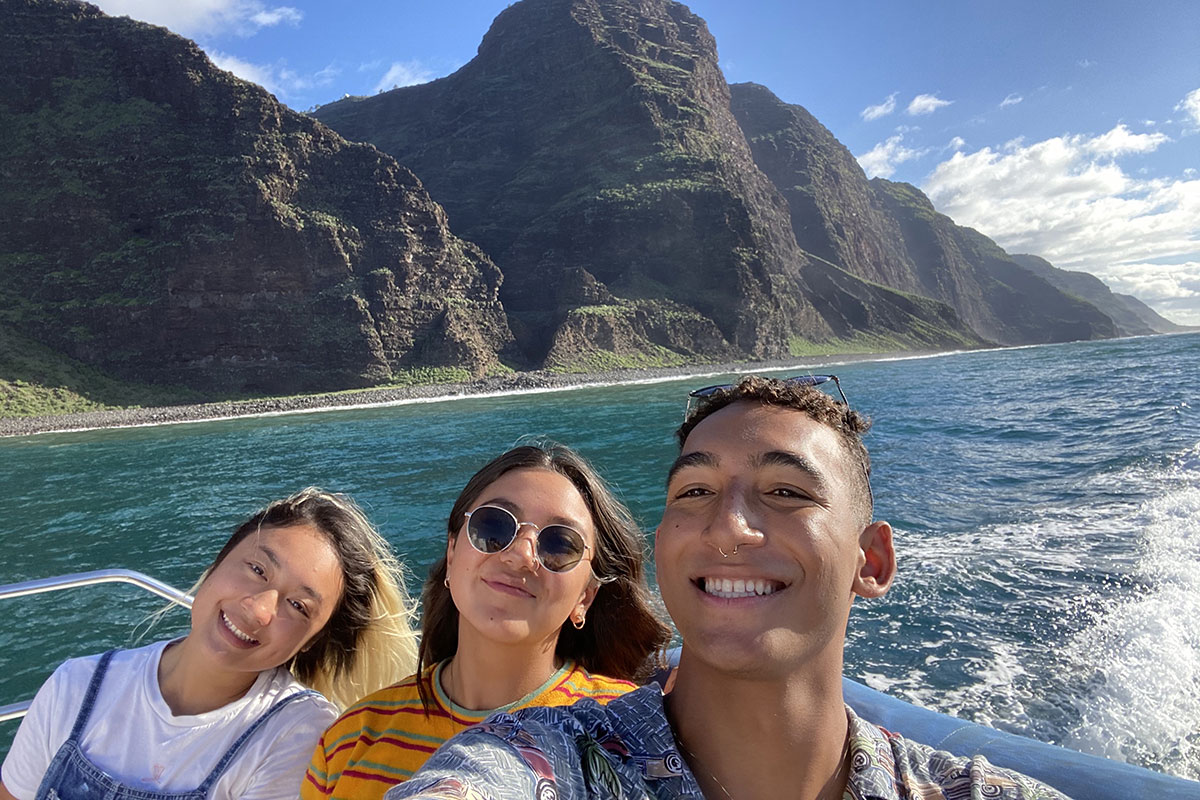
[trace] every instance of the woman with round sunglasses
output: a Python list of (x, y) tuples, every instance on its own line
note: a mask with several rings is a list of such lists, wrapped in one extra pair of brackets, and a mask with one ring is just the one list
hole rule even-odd
[(326, 732), (318, 744), (301, 791), (303, 800), (381, 798), (388, 788), (407, 779), (445, 739), (496, 712), (532, 706), (569, 705), (585, 697), (604, 703), (630, 690), (655, 667), (651, 656), (669, 643), (670, 630), (652, 609), (644, 574), (644, 539), (631, 516), (582, 456), (561, 445), (519, 446), (492, 460), (471, 478), (450, 511), (445, 556), (434, 565), (424, 589), (423, 633), (416, 674), (351, 706)]

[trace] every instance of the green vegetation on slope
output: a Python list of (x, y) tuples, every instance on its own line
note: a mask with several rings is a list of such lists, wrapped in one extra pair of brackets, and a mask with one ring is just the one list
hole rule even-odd
[(194, 393), (173, 387), (151, 386), (123, 382), (104, 375), (100, 371), (69, 358), (16, 333), (6, 326), (0, 325), (0, 417), (13, 417), (55, 415), (120, 407), (135, 407), (193, 402), (197, 399)]

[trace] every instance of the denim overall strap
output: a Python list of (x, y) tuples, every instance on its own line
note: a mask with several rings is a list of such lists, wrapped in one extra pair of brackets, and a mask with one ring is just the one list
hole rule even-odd
[(67, 741), (78, 743), (81, 738), (91, 714), (102, 682), (112, 658), (117, 651), (109, 650), (101, 656), (87, 689), (80, 709), (78, 713), (73, 727)]
[(221, 776), (247, 743), (251, 736), (272, 717), (290, 703), (301, 698), (311, 696), (321, 696), (310, 688), (293, 693), (279, 700), (246, 729), (225, 753), (212, 771), (195, 791), (206, 797), (212, 787)]

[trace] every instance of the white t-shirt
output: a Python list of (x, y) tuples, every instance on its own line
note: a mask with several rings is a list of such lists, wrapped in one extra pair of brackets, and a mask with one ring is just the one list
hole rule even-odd
[[(162, 696), (156, 674), (167, 640), (141, 648), (116, 653), (111, 661), (80, 743), (84, 753), (92, 762), (127, 785), (151, 791), (172, 792), (196, 790), (237, 738), (279, 699), (304, 688), (282, 667), (262, 673), (244, 697), (216, 710), (196, 715), (174, 716)], [(208, 800), (295, 800), (300, 784), (319, 736), (337, 716), (336, 707), (320, 696), (310, 696), (290, 702), (255, 732), (210, 791)], [(41, 687), (18, 730), (0, 774), (4, 786), (18, 800), (32, 800), (55, 753), (68, 738), (99, 660), (99, 655), (65, 661)]]

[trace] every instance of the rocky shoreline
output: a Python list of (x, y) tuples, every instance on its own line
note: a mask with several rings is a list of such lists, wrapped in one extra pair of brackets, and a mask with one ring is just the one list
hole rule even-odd
[(415, 399), (428, 399), (529, 391), (541, 391), (587, 385), (604, 385), (710, 374), (743, 373), (796, 367), (801, 372), (812, 371), (821, 365), (904, 356), (917, 357), (930, 353), (906, 352), (887, 354), (863, 354), (754, 362), (685, 365), (676, 367), (627, 369), (588, 373), (519, 372), (464, 382), (370, 389), (361, 391), (228, 401), (188, 405), (103, 410), (60, 415), (16, 418), (0, 418), (0, 437), (106, 428), (155, 425), (261, 415), (392, 404)]

